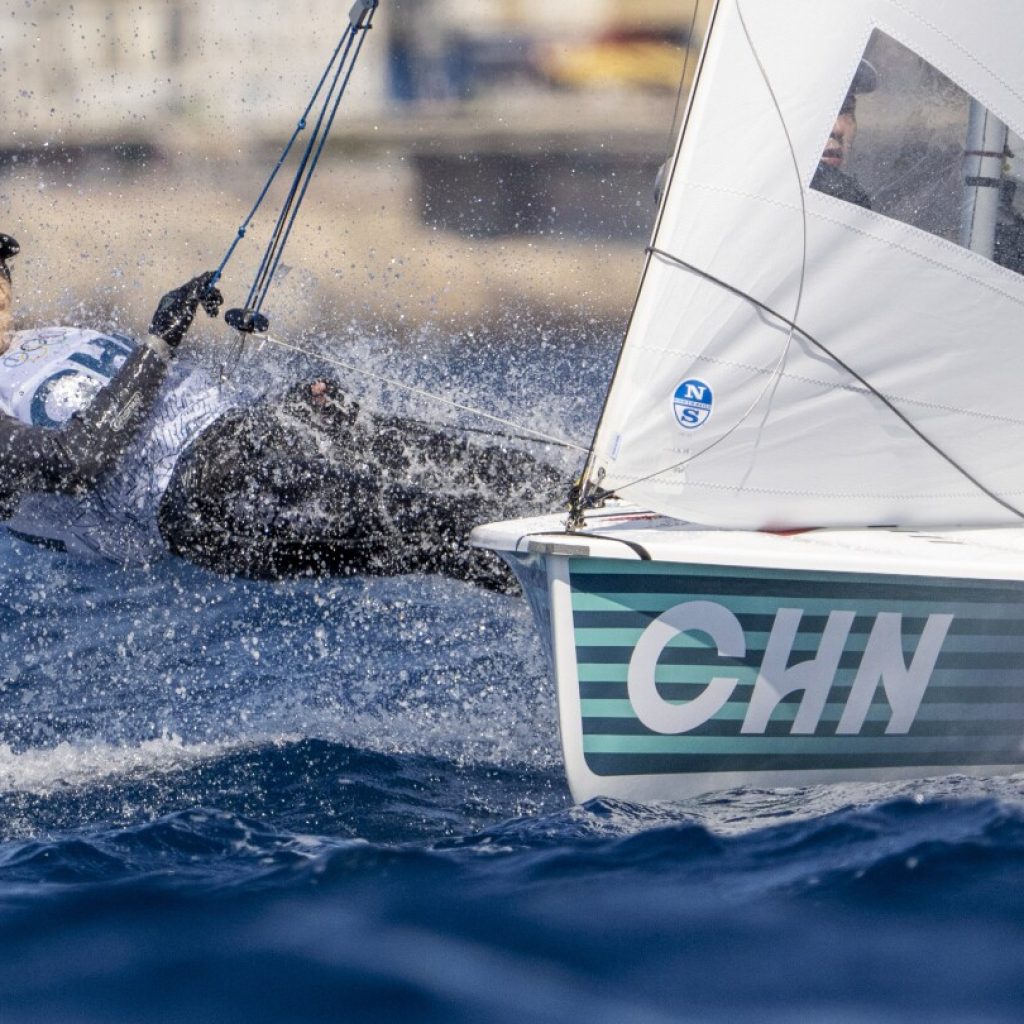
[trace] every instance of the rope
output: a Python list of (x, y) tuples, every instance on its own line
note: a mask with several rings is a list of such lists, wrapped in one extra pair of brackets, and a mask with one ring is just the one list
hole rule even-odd
[[(311, 113), (323, 93), (323, 100), (313, 129), (302, 156), (248, 295), (245, 307), (259, 313), (281, 261), (286, 246), (325, 146), (377, 8), (380, 0), (357, 0), (348, 15), (348, 23), (297, 125), (249, 214), (242, 223), (214, 275), (213, 284), (219, 280), (241, 241), (246, 235), (295, 143), (308, 125)], [(324, 88), (329, 79), (330, 84), (324, 95)]]

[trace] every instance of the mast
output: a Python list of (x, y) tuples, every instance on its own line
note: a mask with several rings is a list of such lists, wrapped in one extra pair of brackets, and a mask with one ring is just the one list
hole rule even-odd
[(964, 189), (960, 241), (963, 246), (991, 260), (994, 254), (996, 228), (998, 217), (1008, 132), (1007, 126), (976, 100), (972, 99), (964, 160)]

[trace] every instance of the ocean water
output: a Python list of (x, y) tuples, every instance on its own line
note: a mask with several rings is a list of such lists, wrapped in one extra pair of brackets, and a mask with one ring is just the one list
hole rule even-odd
[[(744, 789), (671, 805), (643, 806), (602, 799), (575, 807), (562, 777), (554, 694), (525, 603), (442, 578), (307, 580), (268, 585), (221, 578), (173, 560), (138, 570), (84, 563), (3, 538), (0, 547), (0, 1018), (1, 1022), (271, 1022), (294, 1021), (528, 1022), (811, 1021), (1019, 1021), (1024, 1018), (1024, 777), (770, 791)], [(561, 427), (584, 423), (589, 413), (568, 407)]]
[(604, 800), (574, 807), (562, 779), (553, 693), (524, 603), (440, 578), (359, 579), (262, 584), (226, 580), (172, 561), (144, 571), (85, 564), (3, 540), (0, 625), (5, 659), (0, 705), (0, 1015), (2, 1021), (443, 1021), (1020, 1020), (1024, 1006), (1024, 778), (770, 792), (742, 790), (674, 805), (639, 806)]

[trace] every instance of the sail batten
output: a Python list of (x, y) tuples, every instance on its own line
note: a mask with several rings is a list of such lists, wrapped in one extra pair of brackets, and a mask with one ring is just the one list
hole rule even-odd
[[(1018, 210), (1013, 145), (1024, 129), (1024, 73), (1015, 52), (1024, 13), (1012, 0), (986, 0), (967, 9), (955, 0), (769, 0), (720, 0), (637, 303), (591, 458), (604, 487), (675, 517), (709, 525), (745, 528), (996, 525), (1017, 522), (1024, 495), (1024, 409), (1016, 398), (1024, 379), (1024, 212)], [(1011, 140), (1004, 167), (975, 176), (989, 210), (989, 253), (961, 245), (967, 132), (980, 104), (1006, 127)]]

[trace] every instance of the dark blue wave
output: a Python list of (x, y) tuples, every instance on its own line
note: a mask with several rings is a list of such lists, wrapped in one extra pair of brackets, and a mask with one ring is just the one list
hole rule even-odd
[[(77, 797), (97, 818), (93, 828), (5, 844), (0, 865), (0, 984), (7, 1020), (266, 1020), (561, 1021), (580, 1020), (1015, 1020), (1023, 1004), (1024, 809), (1006, 798), (899, 797), (728, 835), (698, 820), (707, 805), (646, 807), (603, 800), (572, 808), (543, 776), (304, 743), (231, 755), (179, 783), (184, 804), (203, 791), (223, 793), (252, 769), (288, 784), (244, 815), (230, 809), (181, 809), (126, 826), (104, 826), (96, 793)], [(463, 796), (461, 818), (425, 822), (424, 813), (439, 794), (431, 785)], [(516, 816), (489, 801), (516, 787), (551, 809)], [(348, 802), (323, 812), (326, 780), (341, 772), (357, 786)], [(282, 827), (280, 809), (295, 801), (294, 825), (314, 825), (316, 833)], [(739, 793), (720, 798), (720, 812), (750, 799)], [(303, 762), (311, 767), (302, 783), (294, 773)]]

